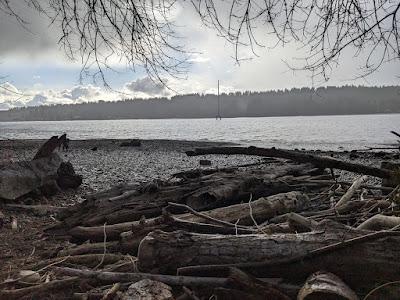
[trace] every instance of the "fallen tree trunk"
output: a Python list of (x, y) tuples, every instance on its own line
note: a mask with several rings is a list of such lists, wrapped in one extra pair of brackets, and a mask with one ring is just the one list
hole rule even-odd
[(329, 157), (322, 157), (295, 151), (293, 151), (273, 148), (243, 147), (215, 147), (211, 148), (198, 148), (193, 151), (188, 151), (185, 153), (189, 156), (194, 156), (210, 154), (239, 155), (250, 155), (266, 157), (275, 157), (284, 158), (303, 163), (311, 163), (316, 166), (322, 168), (331, 168), (340, 169), (353, 172), (372, 176), (382, 178), (394, 178), (395, 173), (389, 170), (352, 163)]
[[(365, 292), (380, 282), (384, 282), (397, 280), (400, 269), (400, 254), (397, 250), (400, 237), (397, 232), (392, 236), (379, 235), (358, 239), (344, 247), (339, 246), (345, 240), (365, 236), (365, 231), (353, 230), (345, 226), (335, 228), (332, 222), (326, 222), (324, 227), (311, 232), (296, 234), (223, 236), (219, 235), (200, 235), (183, 232), (164, 233), (159, 231), (151, 233), (140, 243), (138, 257), (138, 266), (141, 271), (175, 273), (177, 269), (186, 266), (214, 264), (218, 265), (237, 266), (248, 271), (258, 277), (279, 277), (292, 281), (304, 281), (310, 274), (319, 270), (325, 270), (337, 275), (358, 292)], [(315, 256), (308, 257), (307, 253), (333, 244), (335, 247), (328, 247), (323, 251), (316, 251)], [(224, 276), (223, 269), (216, 269), (214, 275)], [(307, 257), (307, 259), (292, 260), (293, 257)], [(261, 264), (248, 264), (250, 260)], [(176, 253), (179, 253), (179, 259), (176, 259)]]
[[(262, 222), (276, 215), (305, 208), (309, 201), (308, 197), (300, 192), (294, 191), (275, 195), (265, 198), (261, 198), (250, 203), (238, 204), (234, 205), (202, 212), (205, 215), (218, 220), (235, 223), (240, 220), (238, 224), (247, 225), (254, 225), (254, 222)], [(80, 240), (102, 241), (104, 238), (104, 231), (106, 232), (107, 240), (119, 240), (121, 232), (131, 231), (136, 239), (141, 239), (148, 233), (157, 229), (168, 231), (180, 229), (186, 224), (179, 224), (173, 220), (162, 216), (156, 218), (143, 221), (137, 221), (101, 226), (86, 227), (80, 226), (72, 228), (68, 233), (74, 238)], [(202, 217), (190, 214), (174, 215), (173, 217), (185, 221), (195, 223), (210, 223)]]
[[(194, 210), (208, 210), (248, 201), (251, 194), (254, 199), (295, 190), (289, 184), (297, 179), (296, 175), (302, 176), (314, 169), (311, 165), (289, 165), (279, 167), (275, 164), (271, 166), (267, 166), (260, 170), (237, 170), (226, 173), (220, 172), (198, 178), (171, 183), (162, 183), (150, 191), (143, 186), (133, 191), (118, 189), (123, 194), (130, 194), (128, 198), (121, 199), (120, 195), (116, 195), (117, 191), (113, 191), (110, 198), (110, 193), (103, 193), (96, 197), (91, 197), (87, 200), (65, 210), (58, 218), (62, 221), (54, 230), (66, 231), (77, 226), (90, 226), (108, 224), (115, 224), (139, 220), (143, 215), (147, 218), (157, 217), (162, 213), (162, 209), (167, 206), (169, 201), (191, 206)], [(176, 209), (171, 213), (178, 213), (183, 211)], [(280, 180), (283, 176), (287, 176), (284, 181)]]
[(166, 275), (143, 273), (126, 273), (85, 270), (76, 269), (65, 267), (53, 267), (52, 270), (61, 275), (71, 276), (96, 280), (102, 283), (131, 282), (135, 282), (146, 279), (162, 282), (168, 285), (179, 286), (213, 287), (220, 286), (224, 286), (229, 283), (229, 279), (212, 277), (213, 278), (203, 277), (181, 276)]
[[(303, 193), (296, 191), (292, 191), (292, 192), (277, 194), (265, 198), (263, 197), (247, 203), (238, 204), (202, 212), (202, 214), (206, 215), (212, 218), (229, 222), (244, 225), (255, 225), (254, 222), (259, 223), (263, 222), (275, 216), (294, 211), (297, 211), (305, 208), (309, 203), (309, 198)], [(192, 215), (182, 216), (176, 215), (176, 217), (187, 221), (196, 222), (203, 222), (210, 223), (199, 216)]]

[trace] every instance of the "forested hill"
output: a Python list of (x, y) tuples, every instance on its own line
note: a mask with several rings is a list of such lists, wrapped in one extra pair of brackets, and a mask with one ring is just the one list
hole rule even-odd
[[(314, 89), (307, 88), (261, 92), (239, 92), (220, 95), (221, 117), (250, 117), (273, 116), (315, 115), (393, 113), (400, 113), (400, 86), (384, 87), (365, 87), (346, 86), (342, 87), (330, 87)], [(0, 121), (49, 120), (117, 119), (146, 118), (214, 118), (217, 113), (217, 96), (209, 94), (202, 95), (196, 94), (175, 96), (170, 99), (165, 98), (147, 99), (130, 99), (113, 102), (103, 102), (46, 106), (18, 108), (0, 112)]]

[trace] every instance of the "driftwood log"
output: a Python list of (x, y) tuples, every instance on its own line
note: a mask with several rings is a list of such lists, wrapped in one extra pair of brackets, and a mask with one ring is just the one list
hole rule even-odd
[[(167, 233), (158, 231), (151, 233), (140, 243), (138, 257), (140, 271), (174, 273), (182, 267), (182, 274), (198, 275), (196, 270), (183, 272), (185, 266), (212, 265), (238, 266), (258, 277), (280, 277), (293, 282), (304, 281), (311, 274), (320, 270), (331, 272), (338, 276), (352, 288), (361, 293), (365, 293), (372, 287), (384, 282), (397, 280), (400, 269), (400, 254), (396, 249), (400, 239), (399, 232), (391, 232), (392, 236), (370, 234), (365, 238), (367, 232), (352, 229), (332, 222), (323, 222), (323, 226), (311, 232), (296, 234), (223, 236), (219, 235), (202, 235), (180, 232)], [(209, 276), (214, 275), (224, 276), (223, 268), (210, 269), (212, 273), (200, 274)], [(341, 245), (344, 240), (352, 241)], [(178, 252), (180, 259), (175, 259)]]
[(284, 158), (303, 163), (311, 163), (316, 166), (322, 168), (327, 168), (340, 169), (348, 171), (372, 176), (382, 178), (394, 178), (396, 173), (390, 170), (373, 167), (360, 164), (352, 163), (329, 157), (323, 157), (294, 151), (272, 148), (261, 148), (250, 146), (252, 147), (224, 147), (202, 148), (198, 148), (193, 151), (188, 151), (185, 153), (189, 156), (194, 156), (210, 154), (239, 155), (249, 155), (267, 157), (275, 157)]
[[(258, 199), (248, 204), (248, 202), (202, 212), (203, 214), (218, 220), (235, 223), (239, 220), (238, 224), (245, 225), (254, 225), (254, 222), (263, 222), (276, 215), (298, 210), (306, 207), (309, 202), (308, 197), (300, 192), (289, 192)], [(179, 229), (180, 225), (185, 226), (181, 222), (179, 225), (177, 221), (170, 218), (158, 217), (150, 220), (128, 222), (103, 226), (86, 227), (78, 226), (71, 229), (68, 233), (74, 238), (80, 240), (102, 241), (104, 238), (104, 231), (106, 232), (107, 240), (118, 240), (122, 232), (130, 231), (134, 233), (135, 239), (141, 239), (148, 233), (156, 229), (169, 230)], [(195, 223), (210, 223), (201, 217), (190, 214), (174, 215), (174, 217), (180, 220)], [(218, 231), (216, 228), (210, 228), (210, 233), (214, 229)], [(186, 223), (188, 227), (190, 223)]]
[(62, 162), (61, 158), (55, 153), (54, 153), (49, 156), (30, 161), (24, 161), (12, 163), (2, 167), (0, 170), (0, 199), (14, 200), (27, 194), (37, 189), (50, 182), (54, 182), (58, 176), (57, 171)]
[[(251, 194), (255, 199), (281, 193), (288, 192), (294, 189), (290, 184), (297, 178), (315, 172), (315, 167), (305, 164), (285, 164), (278, 167), (275, 162), (272, 166), (267, 166), (263, 169), (249, 170), (231, 170), (227, 172), (221, 172), (171, 183), (156, 183), (144, 185), (131, 189), (113, 189), (108, 193), (101, 193), (95, 196), (91, 196), (83, 202), (67, 209), (59, 216), (60, 224), (53, 229), (64, 233), (75, 226), (90, 226), (108, 224), (108, 225), (140, 220), (142, 217), (151, 218), (161, 215), (163, 208), (167, 206), (169, 201), (188, 205), (196, 210), (208, 210), (243, 202), (248, 202)], [(183, 212), (177, 209), (170, 212), (175, 213)]]

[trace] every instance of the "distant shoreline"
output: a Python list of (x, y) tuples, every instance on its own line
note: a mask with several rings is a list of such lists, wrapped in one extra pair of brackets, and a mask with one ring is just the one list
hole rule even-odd
[(259, 92), (255, 91), (248, 91), (225, 93), (218, 96), (214, 94), (196, 94), (176, 95), (169, 98), (160, 98), (140, 99), (136, 98), (111, 101), (81, 102), (83, 99), (75, 99), (74, 103), (68, 104), (52, 104), (50, 99), (41, 106), (35, 106), (37, 102), (27, 103), (7, 111), (0, 111), (0, 121), (69, 120), (105, 120), (128, 119), (168, 119), (215, 118), (218, 114), (225, 118), (250, 117), (273, 117), (339, 115), (400, 113), (400, 107), (399, 96), (400, 86), (369, 87), (361, 86), (347, 86), (337, 87), (329, 86), (317, 88), (297, 88)]
[[(169, 118), (115, 118), (106, 119), (108, 118), (100, 119), (65, 119), (53, 120), (49, 119), (41, 120), (1, 120), (0, 118), (0, 123), (35, 122), (62, 122), (85, 121), (107, 121), (130, 120), (185, 120), (208, 119), (216, 119), (211, 117), (178, 117), (174, 118)], [(298, 115), (284, 115), (262, 116), (244, 116), (226, 117), (222, 116), (222, 119), (237, 119), (244, 118), (242, 119), (251, 118), (269, 118), (292, 117), (312, 117), (335, 116), (355, 116), (378, 115), (391, 115), (400, 114), (400, 110), (399, 112), (389, 112), (381, 113), (383, 112), (371, 113), (365, 113), (343, 114), (332, 114)]]

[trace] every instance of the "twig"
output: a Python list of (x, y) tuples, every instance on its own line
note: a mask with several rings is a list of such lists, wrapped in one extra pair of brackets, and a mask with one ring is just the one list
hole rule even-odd
[(367, 298), (368, 298), (374, 293), (378, 290), (389, 285), (396, 284), (400, 284), (400, 281), (391, 281), (393, 282), (388, 282), (377, 287), (371, 290), (363, 299), (363, 300), (367, 300)]
[(237, 228), (248, 229), (248, 227), (239, 225), (224, 221), (216, 219), (205, 214), (198, 212), (189, 206), (184, 204), (180, 204), (171, 202), (168, 202), (168, 205), (176, 207), (183, 208), (187, 210), (192, 213), (192, 214), (205, 219), (214, 223), (226, 226)]
[(104, 249), (102, 258), (98, 265), (95, 266), (94, 269), (95, 270), (100, 266), (103, 264), (105, 258), (106, 252), (106, 245), (107, 239), (106, 228), (106, 224), (108, 223), (104, 223), (103, 228), (104, 239), (103, 242), (103, 249)]
[[(36, 271), (34, 271), (38, 273), (47, 269), (50, 267), (54, 266), (63, 262), (67, 260), (70, 256), (71, 255), (66, 256), (66, 257), (59, 261), (54, 262)], [(22, 279), (26, 278), (32, 275), (33, 274), (29, 274), (15, 279), (13, 280), (8, 280), (1, 283), (0, 282), (0, 286), (3, 285), (9, 284), (17, 282)]]

